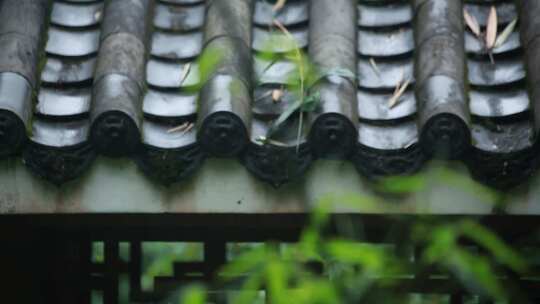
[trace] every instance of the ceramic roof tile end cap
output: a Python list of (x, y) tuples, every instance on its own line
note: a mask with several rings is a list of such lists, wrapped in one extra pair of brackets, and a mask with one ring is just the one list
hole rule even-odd
[(140, 127), (141, 119), (136, 110), (141, 98), (140, 86), (124, 76), (112, 74), (105, 77), (100, 81), (94, 85), (93, 105), (93, 109), (91, 113), (91, 126), (90, 139), (98, 151), (104, 155), (116, 157), (134, 154), (140, 142)]
[(235, 114), (228, 111), (217, 111), (207, 116), (203, 121), (200, 127), (200, 132), (198, 136), (198, 140), (204, 151), (210, 155), (218, 157), (232, 157), (240, 155), (246, 147), (248, 142), (248, 132), (243, 121), (237, 116)]
[(4, 157), (17, 154), (27, 141), (27, 131), (29, 127), (31, 118), (32, 90), (27, 80), (18, 74), (9, 73), (0, 73), (0, 157)]
[(465, 152), (470, 148), (471, 139), (470, 130), (470, 115), (465, 90), (465, 60), (463, 9), (461, 1), (419, 0), (414, 1), (416, 11), (415, 26), (415, 39), (416, 49), (415, 74), (417, 81), (416, 91), (419, 116), (419, 124), (421, 131), (420, 140), (426, 154), (449, 159), (458, 159), (463, 157)]
[[(10, 156), (18, 153), (23, 146), (27, 141), (27, 131), (31, 128), (32, 113), (33, 103), (32, 105), (33, 90), (31, 85), (28, 80), (19, 73), (9, 72), (0, 72), (0, 157)], [(0, 63), (0, 71), (4, 65)]]
[(0, 2), (0, 157), (17, 154), (27, 141), (27, 132), (30, 128), (32, 113), (32, 94), (37, 81), (37, 70), (39, 59), (39, 48), (42, 42), (46, 27), (46, 15), (49, 9), (50, 2), (46, 0), (6, 0)]
[(528, 113), (524, 113), (519, 121), (519, 117), (506, 118), (495, 120), (490, 120), (487, 124), (483, 121), (475, 122), (472, 127), (473, 148), (465, 161), (475, 179), (491, 187), (501, 190), (506, 190), (526, 183), (534, 174), (539, 168), (540, 162), (540, 142), (535, 141), (534, 132), (534, 124), (528, 118)]
[(0, 110), (0, 157), (5, 157), (13, 155), (19, 152), (21, 148), (27, 140), (26, 133), (26, 129), (23, 123), (16, 115), (9, 111), (4, 110)]
[(207, 21), (204, 28), (205, 50), (211, 49), (219, 52), (220, 59), (211, 75), (203, 75), (203, 78), (208, 79), (201, 90), (199, 113), (198, 139), (204, 152), (212, 156), (223, 157), (239, 156), (245, 149), (249, 139), (247, 126), (251, 126), (251, 98), (252, 82), (251, 41), (253, 2), (248, 0), (232, 0), (228, 1), (211, 1), (207, 10)]
[(354, 149), (357, 138), (358, 108), (356, 89), (357, 53), (357, 9), (354, 1), (344, 0), (333, 1), (317, 0), (311, 2), (310, 11), (309, 54), (313, 64), (320, 68), (322, 79), (311, 89), (320, 95), (320, 102), (312, 116), (313, 122), (310, 133), (310, 141), (313, 151), (318, 157), (345, 158), (349, 156)]
[(432, 116), (424, 124), (420, 136), (420, 141), (426, 155), (446, 159), (459, 159), (463, 158), (470, 148), (471, 144), (471, 136), (469, 127), (461, 117), (450, 113), (442, 113)]
[(108, 2), (105, 8), (104, 15), (102, 39), (95, 76), (91, 114), (91, 139), (98, 151), (105, 155), (116, 156), (131, 155), (135, 153), (140, 141), (140, 126), (142, 122), (142, 98), (145, 85), (145, 65), (147, 54), (151, 21), (149, 17), (153, 14), (154, 1), (145, 0), (123, 1), (116, 0)]
[(474, 179), (492, 188), (499, 190), (508, 190), (523, 185), (537, 172), (540, 167), (540, 151), (538, 145), (525, 150), (507, 154), (503, 154), (491, 153), (475, 149), (470, 153), (470, 157), (467, 159), (466, 163)]
[[(218, 44), (218, 49), (223, 49), (230, 55), (225, 55), (222, 61), (201, 89), (198, 116), (197, 137), (203, 151), (209, 155), (217, 157), (232, 157), (239, 156), (244, 150), (248, 142), (249, 132), (247, 128), (250, 124), (251, 118), (251, 104), (250, 83), (247, 79), (249, 74), (248, 69), (237, 66), (241, 63), (245, 66), (250, 66), (249, 54), (246, 50), (246, 46), (241, 43), (236, 47), (232, 47), (233, 43), (241, 41), (227, 37), (221, 38), (212, 40), (208, 47), (212, 48)], [(233, 52), (236, 48), (239, 52)]]
[[(356, 140), (358, 136), (356, 127), (352, 121), (344, 115), (334, 112), (329, 112), (325, 113), (319, 113), (311, 126), (309, 136), (309, 141), (314, 153), (317, 157), (328, 158), (338, 158), (340, 159), (349, 157), (355, 148)], [(356, 97), (355, 92), (350, 92), (350, 94), (344, 94), (347, 95)], [(331, 99), (339, 98), (340, 97), (335, 95)], [(321, 91), (326, 89), (321, 87)], [(320, 98), (324, 98), (324, 93)]]

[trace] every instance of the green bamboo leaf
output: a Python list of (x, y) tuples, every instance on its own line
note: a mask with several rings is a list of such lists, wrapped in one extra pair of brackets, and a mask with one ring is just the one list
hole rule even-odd
[(293, 104), (286, 109), (273, 123), (269, 129), (267, 134), (267, 138), (268, 138), (275, 133), (278, 129), (294, 112), (301, 108), (302, 104), (301, 100), (296, 100)]
[(465, 221), (460, 224), (460, 230), (462, 234), (473, 240), (491, 253), (497, 261), (508, 266), (517, 272), (523, 273), (527, 268), (527, 264), (523, 258), (491, 231), (479, 224), (471, 221)]
[(331, 281), (323, 279), (306, 278), (300, 281), (297, 287), (289, 291), (289, 303), (302, 304), (334, 304), (343, 303), (339, 296), (337, 289)]
[(456, 241), (458, 237), (456, 231), (452, 227), (446, 226), (441, 226), (433, 228), (422, 226), (422, 230), (417, 229), (416, 232), (424, 234), (423, 238), (426, 238), (429, 242), (429, 244), (424, 252), (423, 257), (428, 264), (438, 263), (445, 260), (448, 254), (454, 251), (456, 247)]
[(338, 76), (346, 78), (350, 78), (349, 79), (354, 81), (357, 77), (355, 73), (352, 71), (348, 69), (344, 68), (333, 68), (323, 72), (322, 75), (324, 77), (334, 76)]
[(267, 246), (261, 246), (254, 249), (248, 251), (242, 254), (237, 258), (223, 267), (222, 272), (227, 275), (224, 276), (224, 280), (232, 280), (236, 279), (235, 276), (242, 275), (253, 271), (265, 264), (267, 260), (268, 254), (267, 250)]
[(306, 259), (318, 261), (322, 261), (322, 258), (318, 250), (320, 242), (321, 242), (320, 231), (313, 228), (308, 228), (303, 231), (297, 248), (298, 252), (302, 257)]
[(503, 45), (508, 39), (513, 32), (517, 24), (518, 19), (516, 18), (511, 22), (509, 23), (503, 31), (497, 38), (494, 45), (494, 48), (497, 48)]
[(243, 284), (240, 292), (236, 294), (232, 300), (232, 304), (254, 304), (258, 296), (258, 290), (262, 289), (263, 281), (264, 276), (262, 272), (258, 272), (260, 273), (255, 273), (250, 275)]
[(278, 259), (272, 259), (268, 264), (266, 268), (266, 275), (267, 287), (270, 297), (271, 303), (282, 304), (289, 304), (288, 300), (286, 296), (287, 288), (287, 283), (289, 279), (289, 275), (286, 267), (283, 262)]
[(297, 47), (298, 43), (296, 39), (292, 39), (288, 36), (280, 32), (276, 33), (270, 33), (269, 37), (263, 41), (262, 48), (265, 52), (271, 53), (275, 54), (283, 50), (287, 50), (289, 52)]
[(504, 301), (507, 297), (504, 288), (501, 284), (491, 264), (487, 258), (472, 254), (460, 248), (454, 248), (454, 250), (450, 251), (441, 263), (447, 266), (452, 273), (462, 282), (464, 286), (468, 288), (474, 293), (483, 293), (499, 301)]
[(339, 262), (361, 266), (365, 269), (370, 271), (377, 272), (388, 266), (385, 261), (385, 253), (379, 248), (372, 245), (364, 244), (346, 240), (331, 240), (326, 242), (325, 247), (329, 255)]
[(379, 190), (384, 192), (396, 194), (404, 194), (421, 191), (426, 188), (427, 182), (425, 176), (421, 175), (416, 175), (414, 176), (397, 176), (381, 179), (377, 186)]
[(311, 71), (313, 76), (308, 82), (308, 88), (310, 88), (311, 87), (324, 78), (335, 76), (337, 76), (350, 79), (351, 81), (355, 81), (357, 78), (356, 74), (352, 71), (348, 69), (342, 68), (335, 68), (317, 71), (316, 71), (314, 67)]
[(315, 110), (317, 110), (316, 109), (320, 103), (321, 99), (320, 92), (317, 91), (312, 94), (305, 97), (304, 101), (301, 106), (301, 110), (304, 112), (311, 112)]
[(206, 293), (205, 289), (199, 286), (193, 286), (184, 290), (184, 291), (181, 298), (180, 304), (206, 304)]
[(326, 197), (319, 202), (318, 202), (311, 212), (310, 223), (313, 227), (317, 227), (319, 229), (325, 225), (326, 225), (330, 218), (331, 211), (334, 209), (334, 205), (330, 197)]
[[(469, 252), (458, 243), (463, 228), (461, 223), (431, 227), (423, 227), (422, 232), (429, 242), (423, 254), (423, 261), (430, 265), (440, 265), (447, 269), (451, 272), (460, 280), (463, 285), (474, 293), (482, 292), (496, 299), (503, 299), (505, 295), (492, 266), (490, 262), (486, 257), (478, 256)], [(416, 232), (421, 232), (417, 228)]]
[(208, 80), (213, 75), (215, 71), (221, 63), (224, 57), (225, 51), (217, 47), (210, 48), (206, 48), (199, 57), (197, 61), (197, 64), (199, 68), (199, 72), (200, 82), (199, 86), (196, 90), (198, 91)]

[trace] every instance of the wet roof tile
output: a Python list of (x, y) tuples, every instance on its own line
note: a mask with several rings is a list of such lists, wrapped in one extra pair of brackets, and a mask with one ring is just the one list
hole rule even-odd
[[(540, 123), (540, 80), (540, 5), (538, 1), (514, 1), (394, 0), (381, 1), (363, 0), (289, 0), (278, 11), (266, 0), (110, 0), (5, 0), (0, 2), (0, 158), (20, 154), (31, 171), (58, 185), (82, 175), (97, 154), (122, 157), (131, 156), (148, 177), (168, 185), (194, 174), (207, 157), (239, 158), (249, 172), (275, 186), (301, 178), (317, 158), (337, 158), (352, 161), (360, 173), (371, 178), (418, 172), (429, 158), (438, 157), (463, 160), (478, 179), (496, 187), (507, 187), (524, 182), (538, 166), (537, 134)], [(500, 32), (517, 17), (518, 25), (503, 44), (488, 52), (484, 44), (463, 24), (463, 8), (469, 12), (485, 31), (490, 6), (496, 5)], [(407, 83), (400, 97), (390, 104), (398, 88)], [(311, 62), (298, 65), (298, 56)]]

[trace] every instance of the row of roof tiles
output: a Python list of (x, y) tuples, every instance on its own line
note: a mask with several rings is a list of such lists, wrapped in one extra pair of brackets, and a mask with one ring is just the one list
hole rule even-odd
[[(341, 158), (353, 161), (359, 171), (369, 177), (415, 173), (433, 155), (466, 161), (476, 178), (501, 188), (521, 183), (538, 167), (536, 132), (540, 115), (540, 75), (540, 1), (494, 1), (416, 0), (410, 1), (290, 0), (278, 10), (267, 0), (54, 0), (2, 0), (0, 10), (0, 157), (22, 153), (25, 163), (35, 173), (58, 185), (79, 176), (89, 167), (97, 154), (133, 157), (142, 170), (152, 178), (167, 184), (186, 178), (199, 168), (207, 156), (238, 157), (254, 175), (276, 186), (302, 176), (316, 158)], [(321, 98), (313, 109), (296, 111), (281, 124), (275, 125), (283, 113), (295, 109), (299, 99), (291, 76), (298, 67), (292, 57), (298, 47), (319, 70), (326, 71), (308, 92)], [(464, 26), (463, 8), (473, 16), (485, 30), (491, 5), (496, 7), (500, 31), (518, 17), (519, 25), (504, 43), (492, 51), (493, 63), (481, 42)], [(201, 53), (216, 49), (221, 52), (210, 75), (205, 75)], [(395, 107), (388, 102), (406, 79), (408, 84)], [(295, 44), (283, 43), (284, 32), (295, 38)]]

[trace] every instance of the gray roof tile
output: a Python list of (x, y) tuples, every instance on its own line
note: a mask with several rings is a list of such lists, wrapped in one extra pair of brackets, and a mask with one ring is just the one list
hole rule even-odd
[[(540, 125), (540, 107), (533, 106), (540, 98), (540, 2), (425, 0), (404, 1), (288, 0), (283, 8), (273, 12), (273, 4), (264, 0), (61, 0), (5, 0), (0, 3), (0, 158), (22, 152), (25, 163), (32, 171), (57, 185), (83, 174), (98, 153), (133, 158), (143, 172), (156, 181), (169, 185), (194, 173), (207, 157), (238, 157), (251, 173), (275, 187), (302, 177), (316, 158), (338, 158), (353, 161), (359, 172), (371, 178), (417, 172), (430, 157), (444, 157), (463, 160), (478, 179), (497, 187), (508, 187), (523, 182), (539, 166), (536, 134)], [(290, 77), (298, 68), (293, 61), (297, 46), (323, 74), (305, 92), (321, 96), (319, 104), (311, 111), (295, 111), (278, 127), (274, 122), (297, 102), (299, 96), (291, 86), (299, 81)], [(482, 43), (465, 26), (462, 16), (463, 7), (485, 28), (491, 4), (497, 7), (500, 30), (519, 16), (519, 24), (504, 44), (493, 50), (493, 64)], [(203, 75), (206, 67), (200, 61), (201, 55), (217, 49), (221, 57), (210, 75)], [(397, 85), (408, 79), (409, 85), (395, 107), (388, 105)], [(282, 24), (296, 40), (296, 46), (288, 41), (274, 20)]]

